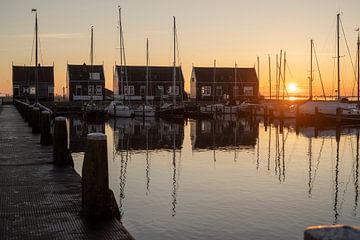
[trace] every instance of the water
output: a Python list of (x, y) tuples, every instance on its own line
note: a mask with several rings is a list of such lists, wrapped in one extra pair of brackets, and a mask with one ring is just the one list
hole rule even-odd
[(359, 130), (355, 128), (333, 129), (315, 129), (311, 127), (296, 128), (294, 122), (288, 120), (282, 127), (276, 122), (266, 127), (260, 119), (252, 122), (246, 119), (232, 120), (195, 120), (172, 122), (163, 120), (119, 119), (99, 124), (89, 124), (75, 119), (70, 121), (71, 145), (77, 171), (81, 171), (86, 132), (103, 131), (108, 135), (108, 151), (110, 178), (110, 186), (116, 197), (121, 211), (123, 224), (136, 239), (303, 239), (303, 229), (310, 225), (342, 223), (360, 225), (358, 205), (359, 190), (358, 183), (359, 163), (358, 158)]

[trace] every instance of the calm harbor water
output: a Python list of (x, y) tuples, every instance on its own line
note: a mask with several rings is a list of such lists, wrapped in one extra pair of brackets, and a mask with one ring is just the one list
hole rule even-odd
[(73, 118), (69, 123), (71, 139), (70, 143), (77, 171), (81, 174), (81, 169), (87, 133), (95, 131), (105, 132), (108, 137), (108, 151), (110, 178), (110, 186), (116, 197), (121, 211), (123, 223), (136, 239), (303, 239), (303, 229), (310, 225), (342, 223), (360, 225), (358, 205), (359, 191), (359, 128), (329, 129), (316, 129), (312, 127), (302, 127), (297, 129), (292, 121), (285, 122), (281, 127), (277, 122), (267, 126), (260, 120), (250, 121), (246, 119), (230, 120), (193, 120), (174, 122), (158, 119), (112, 119), (105, 123), (90, 124)]

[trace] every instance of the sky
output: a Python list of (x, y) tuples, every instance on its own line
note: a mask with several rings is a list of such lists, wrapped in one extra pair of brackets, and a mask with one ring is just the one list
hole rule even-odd
[[(118, 5), (122, 8), (122, 18), (127, 65), (145, 65), (146, 55), (146, 38), (149, 38), (150, 58), (150, 65), (172, 65), (172, 16), (176, 16), (178, 35), (179, 53), (185, 79), (185, 90), (190, 91), (191, 66), (212, 66), (215, 58), (218, 66), (232, 67), (236, 61), (238, 67), (255, 67), (258, 55), (260, 60), (260, 92), (268, 96), (269, 77), (268, 56), (271, 56), (272, 72), (272, 80), (275, 80), (275, 56), (281, 50), (286, 51), (287, 59), (286, 82), (298, 84), (298, 94), (308, 94), (308, 77), (310, 73), (310, 39), (314, 39), (319, 64), (327, 95), (334, 93), (336, 86), (334, 62), (335, 50), (336, 14), (340, 12), (346, 36), (341, 36), (341, 77), (342, 95), (348, 95), (352, 93), (355, 77), (347, 47), (354, 62), (356, 58), (356, 46), (357, 34), (354, 30), (360, 25), (360, 0), (225, 0), (221, 1), (209, 0), (154, 0), (150, 1), (128, 0), (106, 0), (102, 1), (92, 0), (64, 0), (60, 1), (48, 0), (0, 0), (0, 93), (12, 94), (12, 86), (11, 73), (12, 65), (28, 65), (35, 62), (32, 53), (34, 30), (34, 14), (30, 12), (32, 8), (38, 9), (40, 45), (41, 52), (40, 63), (46, 65), (55, 65), (55, 93), (61, 94), (66, 81), (66, 63), (75, 64), (89, 63), (90, 53), (90, 28), (94, 25), (95, 64), (104, 64), (107, 89), (112, 89), (113, 81), (113, 67), (116, 61), (119, 62)], [(314, 92), (321, 95), (321, 90), (318, 71), (314, 71)]]

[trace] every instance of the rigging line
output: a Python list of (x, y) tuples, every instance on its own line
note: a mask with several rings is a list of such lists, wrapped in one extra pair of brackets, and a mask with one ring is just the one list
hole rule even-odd
[(39, 50), (40, 54), (40, 62), (42, 66), (44, 63), (43, 59), (43, 55), (42, 50), (41, 41), (40, 37), (38, 37), (39, 47), (40, 52)]
[(348, 43), (345, 33), (343, 25), (341, 20), (340, 18), (340, 23), (342, 31), (346, 45), (348, 53), (349, 54), (350, 60), (353, 70), (355, 79), (353, 83), (352, 96), (353, 94), (355, 85), (356, 77), (356, 72), (355, 68), (351, 54)]
[(315, 48), (315, 45), (313, 44), (314, 53), (316, 62), (319, 75), (320, 80), (323, 93), (323, 95), (326, 102), (326, 96), (324, 87), (321, 73), (318, 60), (317, 55)]
[(31, 52), (30, 59), (30, 65), (32, 65), (33, 54), (34, 52), (35, 41), (36, 27), (34, 30), (33, 40)]

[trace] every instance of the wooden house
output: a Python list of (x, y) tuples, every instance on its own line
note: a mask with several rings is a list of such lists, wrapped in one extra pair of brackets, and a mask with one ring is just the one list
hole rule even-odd
[[(114, 73), (114, 95), (118, 97), (138, 101), (144, 100), (146, 95), (146, 66), (125, 66), (127, 67), (116, 66)], [(174, 68), (170, 66), (148, 66), (148, 100), (159, 101), (172, 99)], [(176, 67), (176, 73), (175, 92), (177, 101), (182, 100), (185, 95), (184, 88), (184, 79), (181, 67)]]
[(255, 68), (249, 68), (213, 67), (193, 67), (191, 77), (190, 88), (191, 86), (190, 99), (198, 101), (212, 101), (216, 102), (229, 101), (234, 101), (253, 100), (258, 98), (259, 88), (259, 83)]
[(16, 66), (12, 65), (12, 73), (13, 95), (14, 99), (26, 100), (26, 99), (32, 102), (36, 99), (36, 92), (38, 92), (38, 101), (54, 101), (54, 66), (38, 66), (38, 79), (37, 90), (36, 87), (36, 66)]
[(72, 101), (88, 101), (92, 100), (97, 101), (103, 101), (105, 98), (105, 78), (103, 65), (85, 65), (87, 64), (79, 65), (73, 65), (67, 64), (67, 74), (66, 78), (67, 84), (67, 100)]

